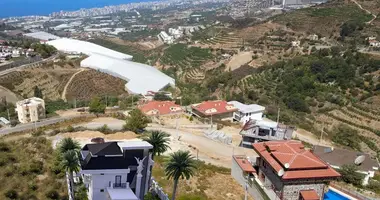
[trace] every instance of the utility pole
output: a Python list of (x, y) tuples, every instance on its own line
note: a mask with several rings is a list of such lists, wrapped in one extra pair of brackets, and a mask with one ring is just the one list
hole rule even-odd
[(322, 140), (324, 129), (325, 122), (323, 120), (322, 124), (322, 128), (320, 137), (319, 144), (323, 141)]
[(105, 96), (106, 100), (105, 98), (106, 102), (106, 108), (108, 105), (108, 100), (107, 95)]
[(9, 108), (7, 108), (8, 119), (9, 123), (11, 121), (10, 117)]
[(279, 123), (280, 113), (280, 107), (278, 107), (277, 121), (277, 125)]
[(213, 121), (212, 117), (213, 115), (211, 113), (211, 130), (213, 127)]

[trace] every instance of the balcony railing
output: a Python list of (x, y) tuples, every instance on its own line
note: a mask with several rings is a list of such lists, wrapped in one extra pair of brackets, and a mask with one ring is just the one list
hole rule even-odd
[(113, 188), (116, 189), (120, 189), (118, 188), (123, 189), (127, 188), (127, 183), (113, 183)]

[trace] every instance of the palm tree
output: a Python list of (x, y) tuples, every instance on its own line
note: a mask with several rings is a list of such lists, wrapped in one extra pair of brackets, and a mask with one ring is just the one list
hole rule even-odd
[(73, 150), (78, 153), (81, 148), (79, 143), (71, 138), (64, 138), (60, 143), (58, 148), (60, 153), (62, 154), (62, 155), (68, 151)]
[(69, 172), (69, 176), (71, 188), (70, 187), (72, 197), (73, 197), (74, 200), (74, 181), (73, 172), (78, 172), (80, 167), (79, 161), (78, 154), (75, 150), (69, 150), (63, 154), (61, 163), (63, 168), (68, 172)]
[(170, 155), (168, 160), (165, 165), (165, 173), (168, 179), (173, 179), (174, 181), (174, 185), (173, 189), (172, 200), (175, 200), (176, 193), (178, 184), (179, 178), (188, 180), (189, 179), (194, 175), (196, 167), (196, 163), (194, 157), (192, 156), (191, 155), (189, 151), (180, 151), (182, 150), (170, 154)]
[(169, 145), (170, 140), (168, 134), (162, 131), (157, 130), (153, 130), (148, 136), (148, 137), (143, 138), (143, 140), (149, 143), (153, 146), (152, 153), (152, 160), (157, 154), (158, 156), (160, 155), (169, 149), (171, 149)]

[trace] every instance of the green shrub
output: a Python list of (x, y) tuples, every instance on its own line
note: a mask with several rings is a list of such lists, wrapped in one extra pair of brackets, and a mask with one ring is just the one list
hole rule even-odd
[(43, 162), (34, 160), (34, 162), (33, 160), (29, 167), (29, 172), (37, 174), (41, 174), (43, 171)]
[(39, 129), (37, 130), (32, 132), (31, 135), (34, 137), (38, 137), (45, 134), (45, 132), (43, 130)]
[(111, 134), (113, 132), (105, 123), (103, 126), (97, 129), (97, 131), (98, 131), (104, 134)]
[(10, 148), (8, 144), (4, 142), (0, 142), (0, 152), (9, 152), (10, 150)]
[(34, 182), (31, 182), (29, 185), (29, 189), (33, 191), (36, 191), (38, 189), (38, 185)]
[(18, 195), (17, 191), (13, 190), (15, 189), (9, 189), (11, 190), (7, 190), (4, 194), (5, 197), (11, 199), (18, 199)]
[(59, 193), (55, 190), (52, 189), (48, 191), (45, 193), (45, 196), (49, 199), (54, 200), (58, 200), (59, 198)]
[(340, 167), (339, 172), (342, 176), (343, 177), (341, 177), (344, 182), (352, 184), (356, 186), (361, 186), (365, 175), (357, 172), (358, 168), (356, 165), (352, 164), (348, 165), (344, 165)]
[(74, 132), (75, 130), (75, 128), (73, 126), (69, 125), (66, 129), (67, 132)]

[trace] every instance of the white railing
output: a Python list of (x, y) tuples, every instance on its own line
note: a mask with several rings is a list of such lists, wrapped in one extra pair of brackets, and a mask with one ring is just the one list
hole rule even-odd
[(151, 179), (151, 192), (156, 195), (161, 199), (159, 200), (169, 200), (169, 199), (168, 195), (164, 192), (162, 187), (160, 187), (158, 183), (155, 181), (153, 177)]
[(72, 191), (71, 188), (72, 186), (71, 185), (70, 176), (68, 172), (66, 172), (66, 177), (68, 192), (69, 200), (74, 200), (73, 195), (71, 192)]

